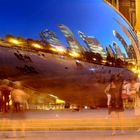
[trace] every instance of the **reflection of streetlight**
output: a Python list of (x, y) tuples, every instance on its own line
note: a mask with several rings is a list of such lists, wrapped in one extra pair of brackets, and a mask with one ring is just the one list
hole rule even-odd
[(65, 49), (63, 48), (57, 48), (58, 53), (65, 53)]
[(13, 38), (9, 38), (11, 39), (8, 39), (8, 43), (9, 42), (16, 45), (20, 44), (20, 43), (17, 39)]
[(57, 52), (57, 49), (55, 48), (50, 48), (51, 51), (56, 52)]
[(80, 56), (80, 54), (76, 52), (70, 52), (69, 55), (75, 58), (81, 57)]
[(31, 45), (36, 48), (41, 49), (42, 47), (40, 44), (34, 43)]

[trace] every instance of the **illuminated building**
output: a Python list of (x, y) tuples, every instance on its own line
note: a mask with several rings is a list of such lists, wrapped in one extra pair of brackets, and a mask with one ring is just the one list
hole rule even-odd
[(74, 52), (81, 53), (85, 51), (85, 48), (81, 46), (74, 36), (71, 30), (66, 26), (62, 24), (61, 24), (57, 26), (59, 27), (59, 28), (64, 35), (69, 45), (70, 51)]
[(83, 33), (79, 31), (78, 30), (79, 35), (86, 44), (90, 51), (94, 53), (98, 53), (102, 55), (101, 56), (104, 58), (106, 58), (106, 53), (102, 47), (99, 42), (95, 37), (83, 35), (85, 34)]
[[(135, 51), (135, 56), (139, 59), (140, 59), (140, 53), (139, 46), (139, 42), (136, 35), (134, 33), (131, 29), (128, 30), (124, 25), (117, 20), (116, 21), (120, 26), (122, 30), (129, 39), (131, 42), (131, 44), (133, 48)], [(137, 61), (139, 61), (140, 63), (140, 60)]]
[(61, 49), (60, 48), (64, 49), (64, 45), (62, 45), (62, 44), (58, 39), (55, 33), (47, 29), (45, 30), (41, 32), (40, 32), (39, 36), (40, 35), (42, 42), (47, 42), (54, 48), (59, 49), (57, 48)]
[(123, 54), (122, 54), (121, 50), (117, 44), (118, 43), (114, 42), (112, 44), (116, 53), (117, 58), (124, 58)]
[(108, 45), (106, 48), (107, 54), (109, 54), (109, 56), (114, 57), (115, 57), (115, 53), (114, 50), (113, 50), (111, 45)]
[(129, 50), (131, 49), (129, 47), (123, 38), (117, 31), (113, 30), (113, 35), (120, 41), (124, 48), (129, 58), (132, 58)]
[[(140, 1), (138, 0), (136, 0), (136, 22), (135, 29), (137, 33), (137, 35), (139, 39), (140, 42)], [(139, 45), (140, 45), (140, 44), (139, 43)]]

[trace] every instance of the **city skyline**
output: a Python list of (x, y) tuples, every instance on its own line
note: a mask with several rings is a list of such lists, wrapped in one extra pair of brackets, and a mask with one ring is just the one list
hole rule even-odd
[[(0, 22), (1, 28), (0, 33), (0, 37), (4, 37), (7, 34), (11, 34), (15, 36), (21, 36), (27, 38), (39, 39), (38, 33), (43, 30), (47, 28), (55, 32), (57, 37), (61, 41), (64, 46), (69, 46), (64, 36), (58, 27), (59, 24), (63, 24), (70, 28), (76, 39), (81, 45), (85, 47), (84, 43), (81, 39), (78, 34), (78, 30), (82, 31), (89, 36), (93, 36), (97, 38), (103, 47), (104, 48), (113, 41), (118, 42), (118, 44), (121, 48), (124, 53), (126, 49), (123, 49), (122, 45), (112, 34), (112, 30), (116, 30), (122, 35), (126, 42), (130, 45), (130, 41), (121, 29), (117, 22), (114, 19), (114, 18), (120, 21), (129, 30), (130, 28), (124, 19), (119, 16), (117, 12), (101, 0), (95, 0), (94, 2), (91, 0), (83, 1), (85, 0), (70, 1), (72, 0), (61, 0), (61, 3), (59, 3), (55, 0), (47, 1), (43, 0), (39, 1), (39, 0), (32, 1), (32, 0), (28, 1), (26, 0), (21, 2), (14, 0), (10, 2), (6, 0), (1, 0), (2, 7), (0, 10), (1, 21)], [(102, 23), (106, 23), (105, 25)]]

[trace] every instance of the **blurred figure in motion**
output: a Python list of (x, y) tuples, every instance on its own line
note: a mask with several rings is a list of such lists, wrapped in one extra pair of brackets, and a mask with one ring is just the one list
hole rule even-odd
[(117, 76), (113, 76), (115, 77), (112, 77), (111, 81), (107, 87), (108, 88), (104, 90), (109, 93), (111, 97), (110, 98), (110, 102), (108, 104), (109, 107), (108, 108), (111, 115), (112, 125), (112, 135), (115, 135), (116, 133), (117, 122), (118, 120), (121, 127), (121, 133), (124, 133), (123, 129), (122, 124), (124, 117), (123, 113), (124, 111), (123, 103), (121, 93), (122, 95), (122, 82)]
[[(9, 118), (10, 104), (10, 93), (12, 89), (12, 87), (10, 85), (11, 81), (7, 79), (3, 79), (1, 82), (0, 89), (0, 110), (2, 113), (2, 120), (0, 126), (1, 124), (1, 127), (2, 131), (5, 127), (6, 123), (8, 124), (9, 122)], [(3, 134), (4, 137), (7, 137), (6, 134)]]
[(107, 99), (107, 104), (108, 110), (108, 114), (107, 118), (109, 118), (110, 112), (111, 114), (109, 107), (110, 107), (111, 95), (109, 92), (111, 86), (111, 82), (110, 84), (108, 84), (104, 91), (106, 95)]
[(27, 108), (28, 106), (28, 102), (27, 101), (29, 97), (29, 95), (23, 90), (20, 82), (18, 81), (17, 81), (13, 83), (13, 90), (11, 92), (11, 96), (13, 103), (13, 107), (15, 108), (13, 108), (15, 112), (17, 112), (22, 111), (22, 110)]
[(9, 105), (10, 101), (10, 93), (12, 89), (12, 87), (10, 87), (10, 80), (6, 79), (5, 79), (3, 80), (2, 81), (0, 87), (0, 100), (1, 104), (0, 102), (1, 106), (1, 111), (8, 112), (10, 109), (10, 103)]
[(139, 92), (139, 86), (140, 86), (138, 82), (137, 83), (137, 78), (135, 77), (132, 79), (131, 80), (129, 86), (129, 91), (128, 104), (129, 108), (134, 109), (135, 106), (137, 93)]
[(128, 102), (129, 92), (130, 82), (125, 80), (124, 79), (122, 86), (122, 97), (124, 109), (127, 109), (128, 107)]
[(13, 112), (11, 114), (11, 119), (13, 120), (12, 123), (13, 121), (12, 127), (13, 125), (13, 137), (16, 137), (16, 130), (18, 125), (22, 126), (21, 127), (22, 135), (24, 138), (25, 134), (25, 125), (24, 120), (25, 122), (24, 118), (25, 120), (25, 111), (24, 113), (25, 109), (24, 111), (25, 108), (24, 108), (27, 103), (27, 99), (29, 98), (29, 95), (24, 91), (22, 87), (21, 82), (17, 81), (13, 83), (13, 90), (11, 92), (11, 96), (13, 103)]

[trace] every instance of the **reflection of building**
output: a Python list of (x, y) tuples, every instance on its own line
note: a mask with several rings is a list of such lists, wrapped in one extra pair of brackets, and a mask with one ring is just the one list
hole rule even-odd
[(85, 48), (81, 46), (77, 40), (75, 38), (73, 34), (67, 26), (61, 24), (57, 26), (59, 27), (61, 31), (64, 35), (69, 45), (71, 51), (80, 53), (86, 50), (85, 49)]
[(117, 58), (124, 58), (123, 54), (122, 54), (121, 50), (117, 44), (118, 43), (114, 42), (112, 44), (116, 53)]
[(79, 31), (80, 32), (78, 32), (83, 41), (84, 41), (91, 52), (102, 54), (100, 55), (104, 58), (106, 58), (106, 53), (102, 47), (99, 42), (95, 37), (90, 37), (92, 36), (88, 37), (90, 36), (85, 36), (84, 33), (83, 33)]
[(109, 56), (114, 57), (115, 57), (115, 53), (114, 50), (113, 50), (111, 45), (108, 45), (106, 48), (107, 54), (109, 54)]
[(39, 36), (40, 35), (42, 41), (44, 42), (48, 42), (52, 47), (57, 48), (64, 48), (60, 41), (58, 39), (55, 33), (47, 29), (45, 30), (41, 32), (40, 32)]
[(130, 53), (129, 50), (130, 50), (129, 47), (123, 38), (117, 31), (113, 30), (113, 35), (120, 41), (124, 48), (129, 58), (132, 58)]
[(139, 42), (136, 35), (135, 35), (131, 29), (128, 30), (124, 25), (117, 20), (116, 21), (120, 26), (123, 32), (124, 32), (131, 42), (132, 46), (134, 49), (135, 55), (137, 59), (140, 59), (140, 53), (139, 46)]

